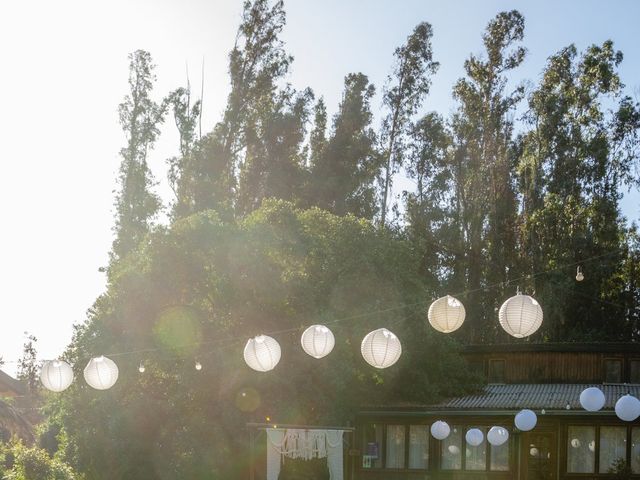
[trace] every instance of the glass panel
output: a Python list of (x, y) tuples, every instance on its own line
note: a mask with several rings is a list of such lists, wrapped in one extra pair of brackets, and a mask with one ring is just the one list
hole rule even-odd
[(410, 425), (409, 462), (409, 469), (426, 469), (428, 465), (429, 426), (423, 425)]
[(640, 360), (631, 360), (629, 364), (629, 370), (630, 368), (629, 377), (629, 382), (632, 383), (640, 383)]
[[(487, 443), (486, 438), (486, 428), (480, 428), (484, 435), (484, 440), (479, 446), (471, 446), (465, 442), (466, 445), (465, 470), (486, 470), (486, 448)], [(467, 431), (471, 428), (478, 428), (476, 427), (469, 427)]]
[(610, 360), (605, 360), (604, 364), (605, 366), (605, 377), (604, 381), (607, 383), (622, 383), (622, 361), (617, 359), (612, 359)]
[(626, 427), (600, 427), (600, 434), (599, 457), (599, 473), (609, 473), (617, 460), (626, 461)]
[(499, 446), (490, 446), (490, 470), (495, 471), (509, 471), (509, 447), (510, 441), (508, 441), (503, 444)]
[(444, 470), (457, 470), (461, 469), (461, 458), (462, 436), (462, 429), (458, 426), (452, 427), (450, 435), (445, 440), (441, 441), (442, 448), (441, 453), (442, 458), (441, 467)]
[(548, 479), (555, 479), (556, 465), (555, 460), (554, 435), (550, 433), (539, 433), (534, 431), (524, 435), (523, 440), (526, 446), (523, 454), (527, 455), (527, 476), (524, 478), (537, 480)]
[(367, 424), (364, 430), (364, 443), (362, 460), (363, 458), (362, 467), (365, 468), (382, 468), (382, 460), (380, 455), (382, 442), (383, 430), (383, 425), (379, 424)]
[(595, 427), (583, 426), (568, 426), (567, 465), (567, 473), (593, 473), (595, 461)]
[(405, 448), (405, 425), (387, 425), (387, 438), (386, 459), (385, 468), (404, 468)]
[(631, 445), (631, 465), (632, 473), (640, 474), (640, 428), (636, 428), (632, 428)]

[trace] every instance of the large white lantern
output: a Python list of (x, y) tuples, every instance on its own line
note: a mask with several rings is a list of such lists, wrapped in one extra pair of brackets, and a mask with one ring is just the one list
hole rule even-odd
[(47, 389), (54, 392), (61, 392), (67, 389), (72, 384), (74, 377), (73, 371), (70, 365), (64, 361), (60, 360), (54, 360), (52, 361), (46, 361), (41, 368), (40, 377), (43, 386)]
[(266, 372), (272, 370), (279, 363), (281, 356), (281, 349), (279, 343), (272, 337), (264, 335), (259, 335), (248, 340), (244, 350), (244, 359), (248, 366), (253, 369), (260, 372)]
[(438, 420), (431, 425), (430, 430), (432, 436), (438, 440), (444, 440), (449, 436), (450, 432), (450, 428), (448, 424), (444, 421)]
[(301, 337), (301, 344), (304, 351), (309, 355), (317, 359), (324, 357), (332, 351), (335, 345), (335, 338), (330, 329), (323, 325), (312, 325), (304, 331)]
[(517, 295), (510, 298), (503, 303), (499, 311), (499, 321), (503, 329), (509, 334), (517, 338), (524, 338), (534, 333), (542, 325), (543, 315), (542, 309), (537, 301), (529, 296), (518, 293)]
[(119, 372), (116, 364), (110, 359), (104, 356), (100, 356), (91, 359), (84, 370), (84, 377), (87, 383), (96, 390), (105, 390), (111, 388), (117, 381)]
[(605, 395), (599, 388), (595, 387), (589, 387), (582, 391), (580, 395), (579, 400), (581, 405), (585, 410), (593, 412), (601, 410), (605, 404)]
[(397, 336), (385, 328), (381, 328), (368, 333), (364, 338), (361, 345), (361, 353), (366, 362), (377, 368), (386, 368), (391, 366), (397, 362), (402, 352), (401, 343)]
[(472, 428), (467, 431), (465, 435), (466, 443), (474, 447), (479, 446), (483, 442), (484, 438), (484, 434), (480, 429), (476, 428)]
[(536, 426), (537, 422), (537, 415), (532, 410), (524, 409), (516, 414), (514, 422), (517, 428), (522, 431), (530, 431)]
[(464, 321), (466, 313), (463, 304), (458, 300), (449, 294), (434, 301), (430, 306), (428, 312), (428, 320), (432, 327), (438, 331), (444, 333), (450, 333), (460, 328)]
[(509, 439), (509, 434), (507, 430), (503, 427), (497, 426), (492, 426), (487, 434), (487, 439), (490, 444), (494, 446), (499, 446), (505, 443)]
[(615, 412), (618, 417), (619, 418), (624, 421), (633, 421), (637, 419), (640, 415), (640, 400), (633, 396), (629, 394), (627, 394), (618, 399), (615, 405)]

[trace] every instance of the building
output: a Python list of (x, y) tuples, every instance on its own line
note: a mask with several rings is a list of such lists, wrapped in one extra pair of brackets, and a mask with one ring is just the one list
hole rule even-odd
[[(412, 405), (363, 408), (357, 416), (354, 448), (352, 454), (351, 477), (360, 480), (477, 479), (558, 480), (611, 478), (610, 472), (621, 459), (632, 471), (632, 478), (640, 478), (640, 420), (625, 423), (615, 416), (614, 406), (619, 397), (628, 393), (640, 398), (640, 345), (636, 344), (521, 344), (469, 346), (463, 351), (468, 364), (486, 376), (487, 386), (475, 395), (448, 399), (437, 405)], [(588, 386), (597, 386), (606, 394), (605, 408), (597, 412), (587, 412), (580, 405), (579, 394)], [(514, 415), (525, 407), (537, 413), (537, 426), (529, 432), (520, 432), (514, 426)], [(510, 439), (500, 447), (491, 446), (486, 439), (487, 430), (494, 425), (506, 427)], [(434, 440), (428, 428), (437, 420), (446, 421), (452, 430), (444, 441)], [(477, 448), (466, 444), (465, 432), (474, 427), (484, 431), (484, 440)]]

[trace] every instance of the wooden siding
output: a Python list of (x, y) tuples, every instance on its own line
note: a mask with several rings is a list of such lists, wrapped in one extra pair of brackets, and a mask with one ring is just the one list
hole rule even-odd
[(605, 383), (604, 371), (605, 360), (614, 359), (622, 361), (622, 374), (621, 383), (629, 382), (630, 368), (630, 360), (640, 360), (640, 354), (624, 354), (585, 352), (496, 352), (494, 353), (468, 353), (464, 355), (470, 366), (484, 373), (485, 377), (489, 379), (489, 364), (497, 360), (504, 360), (504, 383)]

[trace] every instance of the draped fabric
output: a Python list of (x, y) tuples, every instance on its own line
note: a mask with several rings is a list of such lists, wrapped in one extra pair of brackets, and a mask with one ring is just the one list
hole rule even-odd
[(309, 460), (315, 458), (326, 458), (331, 480), (343, 480), (343, 430), (301, 429), (277, 429), (271, 428), (266, 430), (267, 438), (267, 480), (278, 480), (282, 463), (286, 458)]

